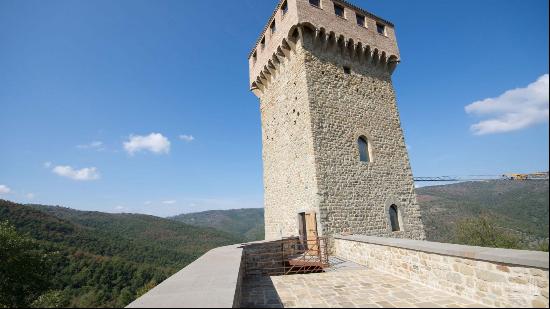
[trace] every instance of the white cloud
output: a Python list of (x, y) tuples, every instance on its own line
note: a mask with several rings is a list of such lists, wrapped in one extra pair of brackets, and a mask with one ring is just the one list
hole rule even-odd
[(152, 203), (152, 201), (146, 201), (145, 200), (144, 205), (151, 205)]
[(526, 128), (541, 123), (548, 122), (549, 112), (549, 75), (545, 74), (526, 87), (509, 90), (498, 97), (494, 98), (489, 98), (475, 102), (465, 107), (466, 113), (481, 116), (485, 116), (489, 118), (481, 121), (471, 126), (471, 130), (475, 135), (479, 135), (510, 132)]
[(121, 205), (119, 205), (115, 207), (115, 210), (120, 211), (124, 210), (127, 208)]
[(11, 192), (11, 189), (5, 185), (0, 185), (0, 195), (3, 194), (7, 194)]
[(150, 151), (154, 153), (159, 154), (165, 153), (165, 154), (169, 153), (170, 149), (170, 141), (160, 133), (152, 133), (146, 136), (134, 135), (130, 136), (128, 141), (124, 142), (123, 146), (126, 151), (131, 155), (137, 152), (145, 150)]
[(90, 149), (100, 151), (104, 150), (104, 146), (103, 142), (99, 141), (94, 141), (87, 144), (77, 145), (77, 148), (80, 149)]
[(48, 162), (46, 162), (43, 164), (44, 168), (50, 168), (52, 166), (52, 162), (46, 161)]
[(164, 201), (161, 203), (169, 205), (174, 204), (178, 201), (172, 200), (167, 200), (165, 201)]
[(179, 139), (186, 142), (191, 142), (195, 140), (194, 136), (190, 135), (188, 135), (182, 134), (184, 135), (179, 135)]
[(28, 193), (24, 196), (29, 200), (33, 200), (35, 198), (35, 194), (33, 193)]
[(79, 169), (77, 170), (70, 166), (57, 166), (52, 169), (52, 172), (60, 176), (68, 178), (79, 181), (85, 181), (96, 180), (100, 178), (100, 174), (96, 167), (92, 167)]

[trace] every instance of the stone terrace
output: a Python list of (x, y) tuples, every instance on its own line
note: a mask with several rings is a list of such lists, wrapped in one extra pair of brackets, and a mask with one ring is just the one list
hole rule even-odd
[[(535, 307), (548, 308), (548, 253), (527, 251), (484, 248), (399, 239), (361, 236), (335, 237), (331, 266), (323, 273), (282, 276), (262, 276), (250, 271), (259, 260), (247, 260), (247, 250), (255, 252), (275, 250), (281, 243), (273, 242), (261, 242), (217, 248), (212, 250), (129, 305), (132, 308), (183, 308), (187, 307), (206, 308), (254, 307), (259, 308), (304, 307), (480, 307)], [(280, 262), (275, 258), (269, 258), (274, 263)]]
[(362, 270), (344, 270), (333, 272), (314, 274), (286, 276), (271, 277), (284, 308), (415, 308), (438, 308), (442, 307), (463, 308), (479, 308), (484, 306), (475, 302), (442, 291), (427, 287), (415, 282), (397, 277), (390, 274), (370, 269)]
[(472, 301), (457, 296), (379, 271), (374, 270), (342, 259), (332, 258), (331, 262), (333, 266), (324, 273), (284, 276), (257, 276), (246, 278), (243, 284), (241, 306), (252, 308), (389, 308), (393, 307), (416, 308), (437, 308), (441, 307), (464, 308), (478, 308), (484, 306)]

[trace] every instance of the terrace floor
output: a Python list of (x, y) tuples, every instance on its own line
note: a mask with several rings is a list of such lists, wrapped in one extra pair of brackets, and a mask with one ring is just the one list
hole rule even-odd
[(410, 281), (348, 262), (343, 261), (339, 263), (330, 262), (334, 266), (325, 273), (281, 276), (246, 278), (243, 287), (243, 307), (266, 308), (294, 308), (298, 307), (309, 308), (390, 308), (394, 307), (427, 308), (449, 307), (458, 308), (478, 308), (483, 306), (463, 298)]

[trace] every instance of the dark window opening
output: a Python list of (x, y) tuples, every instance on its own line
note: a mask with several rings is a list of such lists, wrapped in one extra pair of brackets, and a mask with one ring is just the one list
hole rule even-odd
[(260, 44), (261, 44), (261, 48), (264, 49), (265, 47), (265, 37), (263, 37)]
[(306, 220), (305, 216), (306, 217), (305, 213), (300, 213), (298, 214), (299, 220), (299, 234), (300, 240), (303, 246), (307, 246), (307, 239)]
[(357, 25), (362, 26), (360, 27), (365, 27), (365, 16), (358, 14), (356, 14)]
[(377, 28), (377, 32), (382, 35), (386, 35), (385, 26), (385, 25), (378, 23), (376, 24)]
[(391, 226), (393, 232), (400, 231), (399, 220), (398, 214), (398, 210), (396, 205), (391, 205), (389, 209), (389, 213)]
[(320, 0), (309, 0), (309, 3), (314, 6), (319, 7), (320, 7)]
[(340, 17), (345, 18), (345, 11), (343, 6), (336, 4), (334, 4), (334, 10), (336, 15)]
[(359, 137), (358, 141), (358, 145), (360, 157), (360, 161), (363, 162), (370, 162), (369, 149), (369, 147), (367, 139), (364, 137)]
[(287, 1), (286, 1), (282, 4), (281, 9), (283, 16), (288, 12), (288, 5)]
[(344, 69), (344, 73), (347, 74), (351, 74), (351, 68), (346, 66), (344, 66), (343, 69)]
[(272, 33), (274, 33), (276, 30), (276, 24), (275, 19), (271, 24), (270, 26), (271, 32)]
[(254, 51), (253, 56), (253, 61), (256, 62), (257, 58), (257, 53), (258, 52)]

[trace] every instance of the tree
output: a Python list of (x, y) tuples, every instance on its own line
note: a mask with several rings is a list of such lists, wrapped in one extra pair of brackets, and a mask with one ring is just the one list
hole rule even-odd
[(497, 227), (490, 219), (485, 216), (480, 216), (482, 217), (465, 219), (457, 223), (455, 229), (455, 243), (474, 246), (516, 249), (521, 249), (519, 238)]
[(7, 222), (0, 222), (0, 307), (28, 307), (36, 299), (49, 288), (50, 283), (49, 268), (46, 255), (37, 250), (38, 246), (34, 240), (26, 236), (19, 234), (13, 226)]
[(67, 302), (66, 298), (62, 291), (49, 291), (40, 296), (31, 304), (31, 308), (62, 308), (66, 306)]

